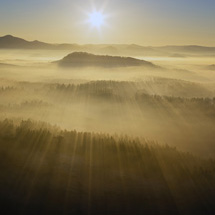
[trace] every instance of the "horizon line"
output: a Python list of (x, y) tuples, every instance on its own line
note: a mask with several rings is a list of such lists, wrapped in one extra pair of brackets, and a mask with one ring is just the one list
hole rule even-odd
[(78, 45), (82, 46), (87, 45), (125, 45), (129, 46), (134, 45), (142, 47), (174, 47), (192, 47), (190, 46), (198, 47), (215, 48), (215, 44), (214, 46), (203, 45), (197, 44), (181, 45), (169, 44), (157, 46), (155, 45), (145, 45), (133, 43), (75, 43), (77, 42), (73, 43), (67, 42), (51, 43), (47, 42), (35, 39), (36, 40), (29, 40), (22, 38), (24, 37), (15, 36), (11, 34), (6, 34), (2, 36), (0, 36), (0, 38), (9, 37), (9, 36), (15, 38), (25, 40), (27, 42), (39, 42), (48, 44), (53, 45)]

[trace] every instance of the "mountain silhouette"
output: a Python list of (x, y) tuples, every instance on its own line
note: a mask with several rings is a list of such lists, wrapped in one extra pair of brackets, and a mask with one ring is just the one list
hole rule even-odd
[(51, 49), (49, 48), (53, 49), (53, 45), (46, 43), (41, 42), (36, 40), (31, 42), (25, 40), (21, 38), (10, 36), (12, 35), (5, 35), (7, 36), (0, 37), (0, 48), (3, 49)]
[(96, 55), (84, 52), (75, 52), (68, 55), (61, 60), (56, 62), (60, 65), (58, 66), (69, 67), (115, 67), (119, 67), (138, 66), (142, 66), (154, 68), (158, 67), (150, 62), (133, 58), (129, 57), (112, 56), (104, 55)]
[(184, 46), (175, 46), (147, 47), (139, 45), (133, 44), (127, 45), (129, 44), (88, 44), (84, 45), (74, 44), (66, 44), (68, 43), (60, 44), (55, 44), (45, 43), (37, 40), (33, 41), (28, 41), (21, 38), (15, 37), (11, 35), (7, 35), (0, 38), (0, 49), (30, 49), (53, 50), (68, 50), (72, 52), (87, 52), (100, 55), (103, 54), (111, 55), (132, 56), (175, 56), (186, 55), (190, 56), (195, 55), (206, 55), (215, 56), (215, 47), (209, 47), (192, 45)]

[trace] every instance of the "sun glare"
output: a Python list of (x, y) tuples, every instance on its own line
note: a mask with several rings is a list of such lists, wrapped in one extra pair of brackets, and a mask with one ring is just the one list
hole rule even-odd
[(104, 16), (101, 12), (95, 11), (96, 12), (91, 12), (93, 13), (89, 14), (89, 23), (94, 27), (100, 28), (104, 23)]

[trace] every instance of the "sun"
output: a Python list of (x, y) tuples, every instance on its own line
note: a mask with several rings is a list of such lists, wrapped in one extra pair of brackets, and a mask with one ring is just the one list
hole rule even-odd
[(104, 25), (105, 17), (103, 13), (98, 11), (95, 11), (89, 14), (89, 18), (88, 22), (94, 27), (99, 28)]

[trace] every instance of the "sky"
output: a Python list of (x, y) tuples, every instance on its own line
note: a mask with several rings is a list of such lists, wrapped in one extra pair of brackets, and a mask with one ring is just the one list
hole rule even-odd
[[(70, 43), (87, 44), (91, 43), (124, 44), (138, 44), (148, 46), (175, 45), (196, 45), (215, 46), (215, 0), (0, 0), (0, 36), (11, 34), (29, 40), (38, 40), (53, 43)], [(104, 24), (98, 28), (88, 22), (90, 14), (94, 11), (100, 12), (105, 16)]]

